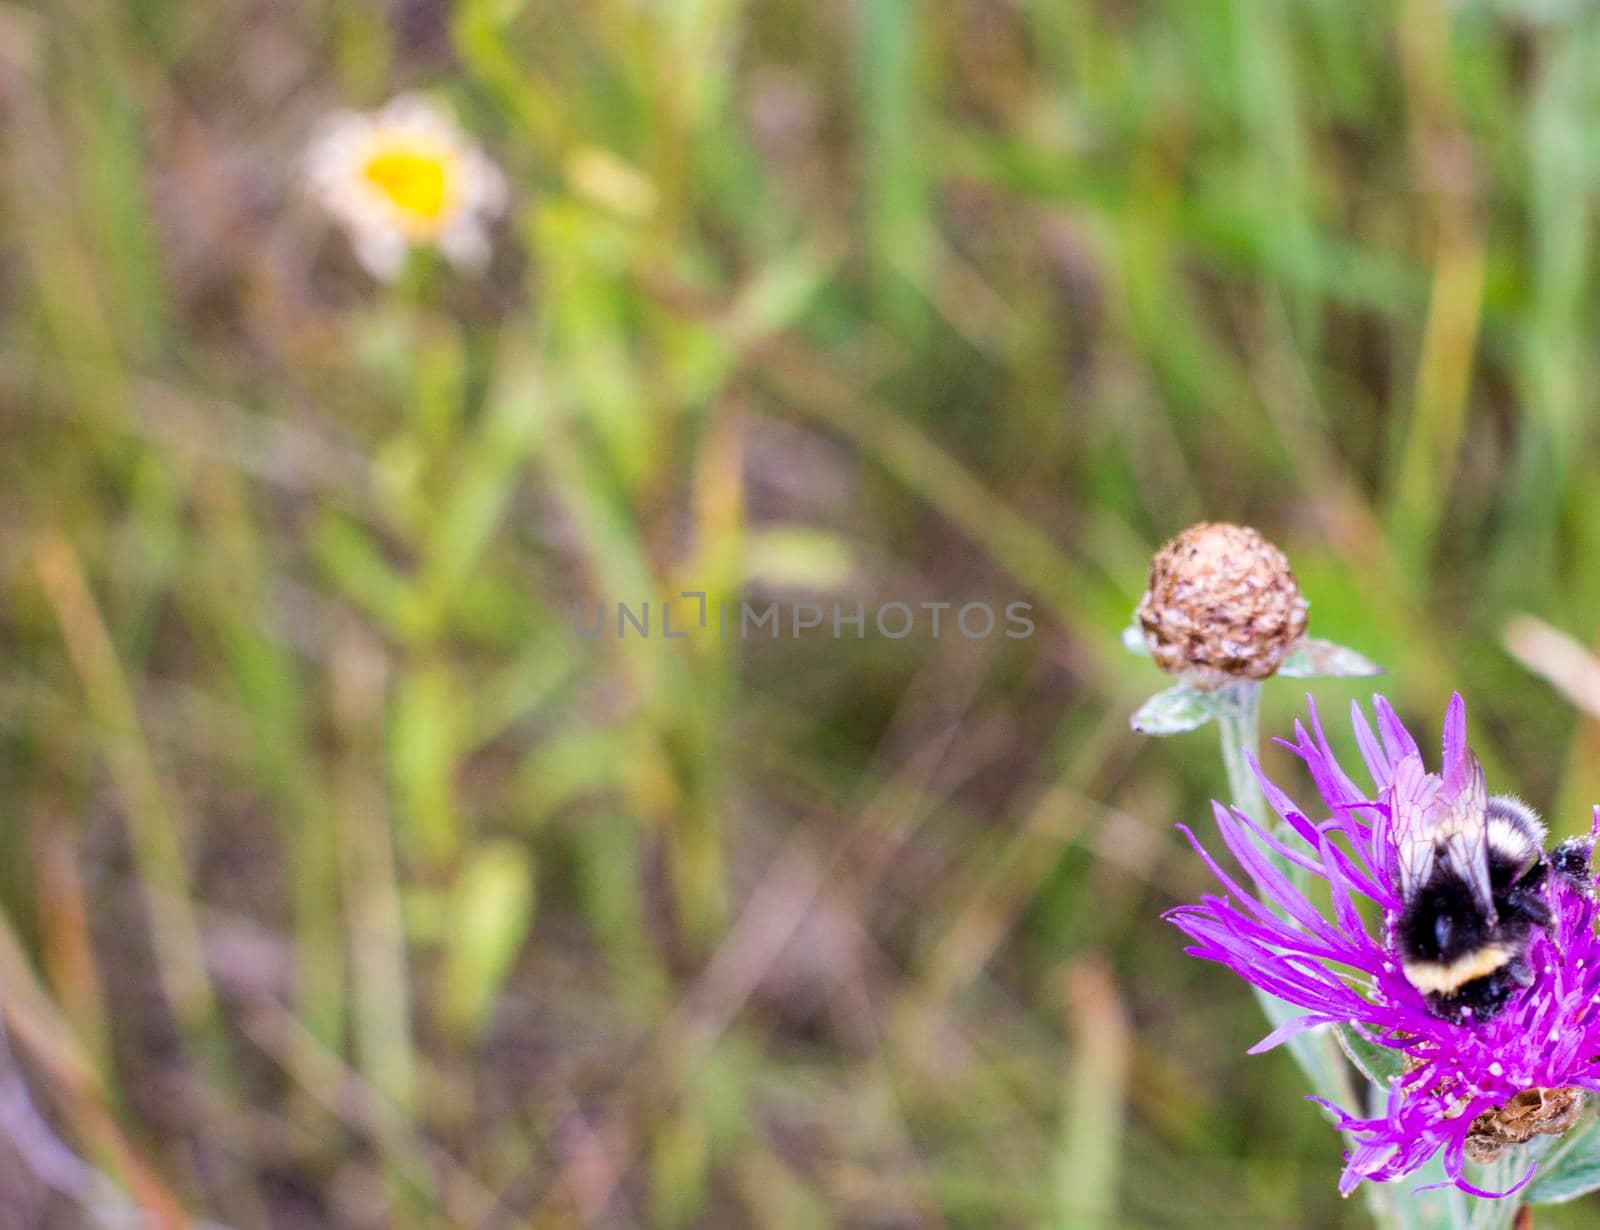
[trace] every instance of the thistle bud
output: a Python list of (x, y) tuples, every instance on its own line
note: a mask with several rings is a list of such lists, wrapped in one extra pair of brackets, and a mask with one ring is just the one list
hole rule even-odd
[(1496, 1109), (1482, 1113), (1471, 1124), (1465, 1143), (1466, 1157), (1481, 1163), (1495, 1160), (1509, 1147), (1526, 1143), (1540, 1135), (1561, 1135), (1575, 1125), (1582, 1113), (1585, 1101), (1583, 1090), (1576, 1088), (1535, 1088), (1524, 1090)]
[(1155, 664), (1197, 690), (1210, 691), (1240, 680), (1260, 680), (1273, 675), (1305, 634), (1308, 608), (1284, 554), (1254, 529), (1221, 521), (1193, 525), (1164, 546), (1152, 559), (1148, 587), (1135, 614)]

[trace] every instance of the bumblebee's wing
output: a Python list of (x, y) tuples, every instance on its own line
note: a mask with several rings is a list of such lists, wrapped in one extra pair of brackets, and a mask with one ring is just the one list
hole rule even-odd
[(1408, 899), (1430, 876), (1434, 865), (1436, 849), (1432, 834), (1432, 818), (1439, 782), (1425, 773), (1420, 755), (1412, 753), (1395, 765), (1390, 792), (1391, 832), (1397, 856), (1401, 895)]
[(1437, 867), (1444, 865), (1470, 889), (1476, 903), (1491, 920), (1495, 916), (1488, 863), (1485, 777), (1477, 760), (1468, 753), (1450, 777), (1458, 779), (1445, 783), (1425, 773), (1419, 756), (1409, 756), (1396, 767), (1391, 794), (1391, 821), (1396, 846), (1402, 896), (1409, 897), (1432, 876)]
[(1436, 844), (1442, 842), (1453, 870), (1471, 889), (1477, 903), (1491, 921), (1496, 917), (1489, 874), (1487, 801), (1485, 779), (1481, 765), (1469, 751), (1460, 770), (1466, 776), (1436, 828)]

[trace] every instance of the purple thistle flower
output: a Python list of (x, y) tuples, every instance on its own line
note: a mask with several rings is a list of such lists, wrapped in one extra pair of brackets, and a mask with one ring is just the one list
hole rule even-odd
[[(1307, 765), (1329, 818), (1314, 822), (1254, 766), (1267, 801), (1294, 836), (1284, 841), (1239, 810), (1212, 804), (1222, 839), (1256, 888), (1249, 893), (1216, 862), (1186, 826), (1178, 826), (1228, 893), (1172, 910), (1166, 916), (1194, 942), (1187, 953), (1222, 963), (1256, 987), (1305, 1011), (1250, 1049), (1257, 1054), (1317, 1025), (1350, 1026), (1370, 1043), (1402, 1053), (1404, 1072), (1393, 1080), (1381, 1111), (1365, 1118), (1318, 1098), (1354, 1142), (1338, 1186), (1347, 1195), (1364, 1179), (1392, 1182), (1417, 1170), (1441, 1150), (1450, 1183), (1471, 1195), (1496, 1198), (1517, 1192), (1532, 1176), (1533, 1168), (1505, 1192), (1482, 1191), (1465, 1179), (1463, 1169), (1475, 1120), (1528, 1090), (1600, 1090), (1600, 944), (1595, 931), (1596, 904), (1585, 887), (1562, 875), (1549, 875), (1541, 887), (1552, 921), (1530, 938), (1525, 958), (1533, 976), (1490, 1019), (1453, 1022), (1436, 1015), (1403, 973), (1392, 935), (1403, 905), (1394, 818), (1450, 805), (1474, 784), (1477, 763), (1466, 744), (1464, 704), (1457, 694), (1445, 714), (1441, 772), (1427, 774), (1416, 743), (1383, 697), (1375, 697), (1377, 736), (1358, 706), (1352, 705), (1353, 730), (1374, 789), (1361, 789), (1336, 761), (1312, 704), (1310, 733), (1297, 721), (1294, 742), (1279, 740)], [(1285, 872), (1286, 864), (1327, 885), (1332, 917), (1318, 910)], [(1374, 936), (1358, 907), (1360, 898), (1375, 904), (1383, 925)], [(1600, 831), (1600, 808), (1590, 834)]]

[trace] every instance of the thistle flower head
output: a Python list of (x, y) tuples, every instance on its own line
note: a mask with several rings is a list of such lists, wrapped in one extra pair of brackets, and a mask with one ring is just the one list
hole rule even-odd
[[(1405, 976), (1394, 931), (1403, 911), (1400, 828), (1418, 807), (1454, 809), (1464, 791), (1483, 788), (1466, 741), (1464, 705), (1457, 695), (1446, 712), (1441, 771), (1427, 773), (1417, 744), (1382, 697), (1375, 697), (1376, 735), (1358, 707), (1352, 706), (1356, 740), (1372, 786), (1358, 786), (1334, 757), (1313, 706), (1310, 731), (1297, 722), (1294, 743), (1282, 741), (1309, 769), (1322, 804), (1311, 816), (1256, 769), (1266, 799), (1284, 824), (1275, 834), (1240, 811), (1213, 804), (1221, 838), (1246, 873), (1253, 890), (1234, 879), (1183, 825), (1190, 842), (1227, 892), (1172, 911), (1166, 916), (1193, 941), (1189, 954), (1222, 963), (1262, 990), (1303, 1011), (1252, 1048), (1258, 1053), (1319, 1025), (1346, 1029), (1398, 1060), (1380, 1109), (1370, 1112), (1323, 1103), (1353, 1141), (1339, 1186), (1347, 1194), (1363, 1180), (1388, 1181), (1405, 1177), (1441, 1151), (1450, 1183), (1473, 1195), (1498, 1197), (1520, 1189), (1533, 1170), (1505, 1192), (1483, 1191), (1466, 1179), (1464, 1160), (1488, 1160), (1510, 1145), (1563, 1131), (1577, 1119), (1585, 1091), (1600, 1091), (1600, 946), (1595, 929), (1596, 903), (1586, 884), (1556, 873), (1539, 883), (1550, 921), (1531, 935), (1524, 957), (1528, 976), (1490, 1019), (1444, 1020)], [(1330, 908), (1320, 911), (1296, 883), (1325, 885)]]
[(1152, 559), (1148, 586), (1135, 614), (1156, 665), (1199, 690), (1212, 690), (1241, 679), (1263, 679), (1274, 674), (1307, 630), (1307, 606), (1284, 554), (1254, 529), (1221, 521), (1193, 525), (1166, 544)]
[(399, 95), (376, 113), (338, 112), (327, 117), (308, 145), (305, 157), (306, 180), (312, 193), (349, 234), (359, 261), (376, 277), (389, 280), (398, 274), (410, 247), (434, 246), (456, 267), (473, 272), (483, 268), (489, 254), (488, 222), (505, 210), (507, 191), (503, 175), (444, 112), (418, 95)]

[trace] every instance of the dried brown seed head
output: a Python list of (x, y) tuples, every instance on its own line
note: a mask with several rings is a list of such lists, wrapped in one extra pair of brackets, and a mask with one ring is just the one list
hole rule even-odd
[(1305, 634), (1308, 608), (1284, 554), (1254, 529), (1221, 521), (1191, 525), (1153, 556), (1148, 587), (1136, 612), (1147, 645), (1158, 667), (1200, 690), (1213, 690), (1239, 680), (1271, 677)]
[(1520, 1092), (1502, 1106), (1479, 1115), (1472, 1123), (1465, 1144), (1466, 1156), (1476, 1162), (1493, 1161), (1509, 1147), (1525, 1143), (1540, 1135), (1561, 1135), (1573, 1126), (1582, 1114), (1585, 1102), (1584, 1092), (1576, 1088), (1547, 1088), (1535, 1087)]

